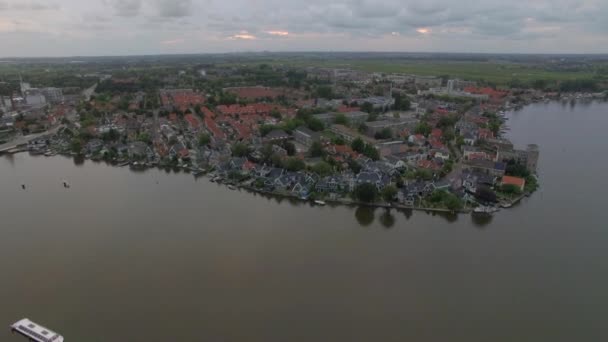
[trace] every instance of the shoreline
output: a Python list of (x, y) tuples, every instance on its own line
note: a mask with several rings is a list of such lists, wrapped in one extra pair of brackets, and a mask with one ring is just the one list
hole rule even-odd
[[(377, 208), (388, 209), (420, 211), (421, 212), (446, 214), (455, 215), (462, 215), (475, 214), (472, 207), (456, 210), (452, 210), (445, 208), (437, 208), (413, 206), (408, 206), (397, 203), (378, 202), (370, 203), (357, 201), (343, 197), (336, 199), (322, 199), (328, 204), (347, 206), (353, 206)], [(182, 167), (149, 166), (141, 165), (136, 168), (132, 168), (130, 164), (115, 163), (102, 160), (96, 160), (80, 155), (83, 161), (89, 161), (95, 163), (104, 163), (110, 167), (121, 168), (129, 165), (129, 170), (136, 173), (153, 169), (174, 171), (174, 173), (182, 173), (192, 175), (195, 179), (202, 178), (206, 178), (209, 183), (214, 183), (210, 181), (209, 173), (199, 175), (195, 175)], [(305, 203), (309, 203), (315, 206), (324, 206), (315, 204), (313, 199), (303, 199), (295, 195), (279, 192), (274, 192), (261, 190), (249, 185), (243, 184), (247, 181), (239, 183), (229, 182), (214, 182), (219, 185), (224, 185), (228, 190), (228, 186), (233, 186), (239, 189), (259, 194), (296, 200)], [(522, 193), (510, 201), (507, 206), (503, 206), (501, 202), (497, 205), (503, 210), (510, 209), (515, 205), (521, 202), (524, 198), (532, 195), (532, 193)], [(21, 153), (27, 153), (32, 157), (40, 157), (49, 158), (55, 156), (47, 156), (36, 154), (32, 154), (26, 151), (8, 154), (13, 155)], [(71, 159), (79, 157), (78, 155), (64, 154), (57, 154), (57, 155)], [(1, 157), (7, 153), (0, 155)]]

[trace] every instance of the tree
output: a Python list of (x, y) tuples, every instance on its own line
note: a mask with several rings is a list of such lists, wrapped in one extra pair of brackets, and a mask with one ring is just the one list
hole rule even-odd
[(137, 140), (144, 142), (147, 144), (149, 144), (151, 143), (151, 139), (149, 134), (145, 132), (143, 132), (139, 134)]
[(334, 95), (333, 92), (332, 88), (329, 86), (319, 86), (316, 90), (316, 97), (327, 99), (332, 99)]
[(329, 163), (322, 161), (316, 164), (312, 167), (312, 171), (316, 173), (320, 176), (323, 177), (329, 175), (333, 172), (333, 168), (332, 167)]
[(232, 146), (231, 150), (234, 157), (244, 157), (248, 155), (249, 151), (249, 150), (248, 146), (242, 143), (237, 143)]
[(119, 139), (120, 137), (120, 135), (118, 131), (114, 129), (111, 129), (107, 132), (102, 134), (102, 140), (107, 141), (115, 141)]
[(302, 170), (306, 167), (305, 163), (301, 160), (297, 158), (293, 157), (292, 157), (285, 159), (284, 165), (285, 169), (286, 169), (293, 172)]
[(265, 136), (272, 131), (278, 128), (277, 127), (277, 126), (266, 124), (264, 124), (260, 126), (259, 130), (261, 135), (264, 136)]
[(344, 125), (348, 125), (349, 122), (347, 117), (342, 113), (339, 113), (338, 115), (337, 113), (334, 119), (334, 123), (337, 124)]
[(307, 123), (308, 128), (316, 132), (321, 131), (325, 128), (323, 122), (320, 120), (316, 118), (310, 118)]
[(296, 147), (295, 146), (292, 142), (288, 141), (285, 141), (282, 146), (287, 152), (288, 156), (292, 156), (295, 155), (296, 151)]
[(355, 151), (359, 153), (361, 153), (364, 151), (365, 147), (365, 143), (361, 138), (357, 138), (353, 140), (351, 144), (351, 148)]
[(416, 126), (415, 131), (416, 134), (421, 134), (425, 136), (427, 136), (431, 133), (432, 129), (430, 125), (425, 122), (421, 122)]
[(343, 137), (339, 136), (335, 136), (337, 137), (332, 138), (332, 143), (336, 145), (345, 145), (345, 141)]
[(353, 160), (349, 160), (348, 163), (349, 167), (353, 172), (353, 173), (357, 174), (361, 171), (362, 167), (360, 164)]
[(204, 146), (208, 145), (211, 141), (211, 138), (209, 134), (203, 133), (199, 135), (199, 146)]
[(445, 207), (453, 211), (461, 209), (463, 205), (461, 200), (456, 196), (455, 195), (450, 193), (446, 193), (443, 200)]
[(501, 186), (501, 191), (507, 194), (519, 194), (521, 193), (521, 189), (518, 187), (512, 184), (505, 184)]
[(378, 196), (378, 192), (376, 186), (370, 183), (364, 183), (357, 186), (354, 191), (354, 197), (357, 199), (362, 202), (369, 203), (373, 202), (376, 198)]
[(388, 139), (392, 138), (392, 132), (390, 128), (385, 128), (375, 134), (375, 138), (379, 140)]
[(475, 197), (482, 201), (487, 202), (492, 202), (492, 203), (496, 202), (496, 194), (489, 187), (485, 186), (479, 186), (475, 195)]
[(270, 113), (270, 115), (274, 118), (278, 120), (280, 120), (282, 117), (281, 113), (275, 108), (273, 108)]
[(373, 104), (369, 102), (364, 102), (361, 107), (361, 111), (368, 113), (372, 113), (374, 109)]
[(82, 141), (78, 138), (73, 138), (70, 145), (71, 151), (75, 153), (80, 153), (82, 150)]
[(382, 197), (386, 202), (390, 202), (394, 201), (394, 200), (397, 195), (397, 191), (398, 191), (396, 187), (392, 185), (389, 185), (384, 188), (381, 193), (382, 193)]
[(393, 96), (395, 100), (393, 107), (396, 110), (406, 111), (410, 109), (411, 104), (408, 98), (397, 91)]
[(373, 160), (379, 160), (380, 158), (379, 152), (378, 151), (374, 146), (370, 144), (366, 144), (364, 150), (363, 154), (369, 158)]
[(313, 142), (309, 150), (309, 155), (310, 153), (311, 157), (321, 157), (325, 155), (325, 152), (322, 145), (319, 141), (314, 141), (316, 142)]

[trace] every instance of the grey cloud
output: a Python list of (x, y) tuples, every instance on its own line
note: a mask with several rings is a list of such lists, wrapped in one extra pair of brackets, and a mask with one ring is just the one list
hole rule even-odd
[(140, 12), (142, 5), (142, 0), (107, 0), (114, 10), (114, 13), (118, 16), (126, 17), (130, 17), (137, 16)]
[(192, 14), (192, 0), (157, 0), (157, 4), (160, 17), (169, 17), (171, 18), (188, 16)]
[(56, 10), (60, 9), (60, 5), (53, 3), (46, 3), (30, 1), (31, 2), (20, 2), (11, 4), (10, 8), (16, 10), (34, 11), (47, 10)]

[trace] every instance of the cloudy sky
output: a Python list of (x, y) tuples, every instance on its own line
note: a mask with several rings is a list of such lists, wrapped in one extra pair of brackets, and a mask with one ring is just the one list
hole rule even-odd
[(0, 56), (40, 56), (119, 55), (171, 53), (199, 53), (249, 51), (383, 51), (569, 53), (608, 53), (608, 0), (115, 0), (0, 0)]

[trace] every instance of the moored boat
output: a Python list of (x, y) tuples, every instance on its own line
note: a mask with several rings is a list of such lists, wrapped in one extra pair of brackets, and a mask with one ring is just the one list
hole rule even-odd
[(315, 200), (314, 203), (321, 206), (327, 205), (325, 204), (327, 203), (321, 200)]
[(64, 340), (63, 336), (59, 335), (58, 333), (54, 332), (49, 329), (37, 324), (26, 318), (11, 325), (11, 330), (13, 333), (16, 332), (27, 338), (32, 341), (41, 342), (63, 342)]

